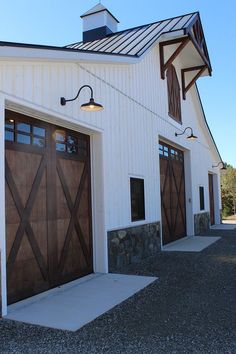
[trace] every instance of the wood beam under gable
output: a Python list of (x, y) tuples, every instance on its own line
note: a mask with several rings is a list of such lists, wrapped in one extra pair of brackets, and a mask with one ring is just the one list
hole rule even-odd
[[(171, 65), (176, 58), (188, 43), (189, 43), (190, 39), (189, 37), (181, 37), (183, 38), (179, 38), (162, 42), (159, 44), (160, 50), (160, 60), (161, 74), (161, 78), (164, 79), (165, 79), (165, 72), (169, 65)], [(180, 44), (171, 55), (168, 60), (165, 61), (164, 48), (167, 46), (178, 44), (179, 42)]]
[[(184, 99), (185, 101), (186, 97), (186, 94), (193, 85), (202, 74), (208, 67), (207, 65), (201, 65), (203, 66), (198, 66), (187, 68), (181, 70), (182, 89), (183, 100)], [(187, 84), (186, 74), (190, 72), (195, 72), (193, 71), (197, 72), (193, 76)]]

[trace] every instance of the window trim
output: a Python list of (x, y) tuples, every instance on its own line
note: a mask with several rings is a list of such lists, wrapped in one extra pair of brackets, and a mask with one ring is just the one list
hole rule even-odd
[[(129, 179), (130, 197), (130, 212), (131, 222), (136, 222), (143, 221), (146, 219), (145, 210), (145, 184), (144, 177), (130, 176)], [(138, 202), (142, 203), (142, 209), (140, 214), (136, 217), (133, 216), (132, 203), (132, 181), (136, 181), (142, 182), (142, 199)]]
[(199, 186), (199, 205), (200, 211), (204, 211), (205, 209), (205, 191), (204, 186), (200, 185), (202, 186)]

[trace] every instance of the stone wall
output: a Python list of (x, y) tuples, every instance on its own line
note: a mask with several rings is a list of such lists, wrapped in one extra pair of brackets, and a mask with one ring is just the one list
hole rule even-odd
[(147, 224), (108, 232), (108, 250), (109, 272), (119, 271), (120, 269), (124, 270), (125, 266), (135, 263), (139, 263), (143, 258), (150, 256), (160, 251), (160, 222), (154, 222), (156, 223)]
[(194, 217), (194, 229), (195, 235), (197, 235), (201, 233), (206, 232), (210, 229), (210, 214), (209, 212), (205, 212), (203, 213), (195, 214)]

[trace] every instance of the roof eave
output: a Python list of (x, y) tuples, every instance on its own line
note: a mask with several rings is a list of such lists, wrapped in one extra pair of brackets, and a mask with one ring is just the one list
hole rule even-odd
[(85, 62), (108, 63), (133, 64), (139, 62), (140, 58), (136, 56), (119, 55), (103, 53), (97, 53), (85, 51), (62, 47), (49, 46), (29, 44), (22, 43), (0, 42), (0, 60), (11, 60), (18, 59), (22, 60), (59, 61), (78, 62), (82, 61)]

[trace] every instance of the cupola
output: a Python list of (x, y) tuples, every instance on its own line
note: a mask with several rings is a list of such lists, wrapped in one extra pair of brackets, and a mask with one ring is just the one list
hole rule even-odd
[(87, 42), (103, 38), (109, 34), (117, 32), (117, 26), (119, 22), (111, 13), (111, 12), (100, 3), (95, 6), (82, 15), (81, 17), (83, 21), (83, 42)]

